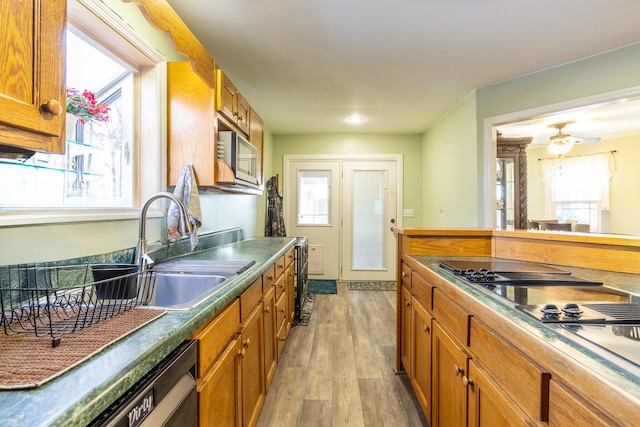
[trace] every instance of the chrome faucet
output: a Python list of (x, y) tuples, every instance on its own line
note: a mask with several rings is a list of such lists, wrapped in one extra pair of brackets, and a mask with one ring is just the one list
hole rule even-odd
[(191, 225), (188, 219), (188, 212), (182, 200), (173, 193), (165, 192), (160, 192), (149, 197), (141, 207), (139, 219), (139, 237), (137, 249), (136, 251), (137, 261), (141, 271), (145, 271), (149, 266), (153, 265), (154, 261), (147, 253), (146, 228), (146, 217), (149, 206), (156, 200), (160, 198), (167, 198), (176, 203), (180, 210), (180, 214), (181, 228), (183, 232), (183, 236), (190, 234), (193, 232)]

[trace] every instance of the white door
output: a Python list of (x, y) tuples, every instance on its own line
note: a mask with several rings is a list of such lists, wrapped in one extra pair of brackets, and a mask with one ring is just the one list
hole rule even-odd
[(339, 259), (337, 255), (340, 251), (340, 206), (340, 162), (335, 160), (320, 160), (310, 161), (292, 161), (285, 165), (283, 200), (285, 215), (285, 224), (288, 236), (307, 236), (309, 241), (309, 257), (308, 262), (309, 278), (314, 279), (339, 279)]
[(397, 204), (397, 172), (396, 161), (345, 161), (343, 165), (343, 185), (342, 208), (343, 209), (341, 280), (370, 280), (391, 281), (395, 280), (396, 266), (396, 239), (391, 228), (396, 226)]
[(402, 169), (402, 156), (383, 156), (383, 158), (350, 156), (343, 159), (319, 155), (301, 157), (285, 156), (283, 188), (284, 206), (287, 236), (307, 236), (309, 240), (309, 277), (314, 279), (365, 280), (395, 280), (396, 262), (396, 240), (390, 227), (401, 227), (397, 213), (399, 196), (402, 192), (398, 176)]

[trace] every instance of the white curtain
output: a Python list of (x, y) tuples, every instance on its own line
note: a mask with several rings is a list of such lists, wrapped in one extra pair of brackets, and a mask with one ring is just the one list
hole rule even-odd
[(552, 159), (546, 159), (541, 162), (543, 180), (549, 189), (552, 202), (597, 201), (601, 203), (601, 208), (609, 208), (609, 183), (612, 171), (612, 154), (607, 153)]

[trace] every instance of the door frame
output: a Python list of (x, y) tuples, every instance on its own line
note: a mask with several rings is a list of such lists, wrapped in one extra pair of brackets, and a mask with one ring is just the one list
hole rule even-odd
[[(295, 177), (290, 177), (288, 173), (291, 162), (335, 161), (339, 162), (346, 161), (360, 161), (364, 162), (369, 161), (373, 162), (382, 161), (395, 161), (397, 177), (396, 182), (396, 228), (403, 228), (403, 185), (404, 179), (403, 154), (291, 154), (289, 155), (283, 155), (283, 181), (282, 191), (283, 197), (283, 211), (285, 214), (285, 226), (287, 230), (292, 228), (287, 222), (289, 218), (288, 212), (291, 207), (290, 202), (295, 203), (296, 195), (292, 193), (292, 184), (291, 179), (295, 179)], [(337, 202), (339, 205), (340, 220), (339, 239), (339, 248), (342, 248), (343, 231), (342, 220), (343, 208), (342, 204), (343, 188), (342, 177), (340, 177), (340, 188)], [(339, 267), (342, 267), (342, 250), (338, 255)], [(388, 243), (395, 246), (395, 242), (390, 240)], [(342, 174), (342, 162), (339, 170)], [(392, 261), (396, 263), (395, 257)], [(338, 276), (338, 281), (342, 278)]]

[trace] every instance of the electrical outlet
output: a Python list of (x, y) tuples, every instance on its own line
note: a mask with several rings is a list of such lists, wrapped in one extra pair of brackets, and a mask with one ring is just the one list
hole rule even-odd
[(403, 212), (403, 217), (413, 218), (414, 216), (414, 210), (412, 209), (404, 209)]

